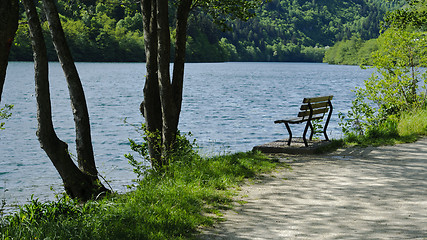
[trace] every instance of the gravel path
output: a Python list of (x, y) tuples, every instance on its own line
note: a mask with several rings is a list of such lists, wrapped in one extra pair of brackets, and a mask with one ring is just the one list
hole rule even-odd
[(316, 156), (281, 156), (281, 160), (289, 162), (293, 170), (291, 171), (284, 169), (262, 177), (259, 181), (243, 186), (237, 200), (246, 201), (243, 205), (236, 204), (234, 209), (225, 213), (226, 221), (218, 224), (213, 228), (203, 230), (200, 239), (227, 239), (231, 240), (256, 239), (427, 239), (427, 137), (414, 143), (374, 148), (357, 148), (341, 149), (331, 154)]

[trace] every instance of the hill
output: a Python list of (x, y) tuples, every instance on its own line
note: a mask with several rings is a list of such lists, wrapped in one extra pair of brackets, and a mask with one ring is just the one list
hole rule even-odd
[[(379, 25), (386, 11), (394, 7), (391, 3), (378, 0), (351, 0), (347, 1), (331, 0), (272, 0), (262, 5), (257, 11), (257, 17), (246, 22), (236, 21), (229, 22), (232, 31), (223, 31), (217, 26), (213, 24), (209, 16), (200, 11), (195, 11), (191, 17), (188, 33), (187, 61), (191, 62), (240, 61), (322, 61), (326, 48), (341, 40), (349, 39), (354, 36), (366, 40), (377, 37), (379, 32)], [(133, 1), (127, 0), (58, 0), (58, 8), (61, 15), (65, 32), (76, 61), (144, 61), (144, 47), (142, 31), (142, 17), (139, 11), (139, 5)], [(22, 24), (20, 25), (10, 57), (11, 60), (32, 60), (31, 46), (24, 11), (21, 7)], [(50, 60), (56, 59), (53, 47), (49, 42), (48, 50)], [(47, 41), (50, 41), (46, 23), (44, 23)]]

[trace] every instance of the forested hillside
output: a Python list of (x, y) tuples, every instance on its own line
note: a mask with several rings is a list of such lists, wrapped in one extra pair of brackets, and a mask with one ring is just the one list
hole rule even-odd
[(298, 0), (275, 0), (263, 5), (258, 13), (258, 17), (245, 23), (238, 22), (232, 24), (234, 31), (222, 35), (238, 49), (237, 59), (230, 60), (257, 61), (322, 61), (326, 47), (331, 46), (337, 41), (357, 36), (363, 39), (369, 39), (377, 37), (379, 33), (379, 25), (386, 11), (391, 8), (391, 4), (384, 1), (360, 0), (341, 1), (329, 0), (314, 0), (310, 1)]
[[(236, 21), (229, 22), (232, 31), (225, 31), (216, 25), (202, 12), (195, 10), (190, 20), (187, 54), (187, 60), (191, 62), (232, 61), (322, 61), (326, 48), (341, 40), (349, 39), (353, 36), (366, 40), (377, 37), (379, 32), (379, 25), (385, 12), (392, 7), (391, 3), (379, 0), (351, 0), (347, 1), (333, 0), (273, 0), (262, 5), (257, 11), (257, 17), (246, 22)], [(63, 26), (73, 54), (76, 61), (144, 61), (144, 47), (142, 31), (142, 18), (138, 4), (130, 0), (58, 0), (59, 11), (62, 16)], [(32, 55), (30, 41), (28, 37), (28, 27), (25, 22), (25, 13), (21, 9), (21, 21), (15, 43), (10, 56), (10, 60), (32, 60)], [(49, 55), (51, 60), (55, 59), (53, 45), (49, 46)], [(48, 41), (47, 23), (43, 23)], [(172, 29), (175, 24), (171, 23)]]

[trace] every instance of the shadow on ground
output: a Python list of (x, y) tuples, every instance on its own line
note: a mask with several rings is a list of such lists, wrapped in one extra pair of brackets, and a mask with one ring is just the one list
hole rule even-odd
[(280, 156), (284, 161), (291, 162), (292, 171), (284, 169), (264, 178), (260, 182), (244, 186), (238, 199), (248, 202), (243, 205), (239, 205), (225, 215), (226, 221), (210, 229), (204, 229), (199, 239), (366, 239), (427, 239), (427, 137), (415, 143), (375, 148), (357, 148), (341, 149), (334, 153), (320, 156)]

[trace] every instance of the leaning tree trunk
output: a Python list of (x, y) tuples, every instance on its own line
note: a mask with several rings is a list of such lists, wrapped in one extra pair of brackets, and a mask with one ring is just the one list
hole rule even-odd
[(95, 163), (91, 137), (89, 117), (87, 106), (83, 89), (75, 64), (68, 46), (62, 26), (59, 17), (55, 3), (53, 0), (43, 0), (43, 3), (52, 37), (53, 42), (60, 62), (67, 80), (76, 130), (76, 149), (79, 167), (82, 171), (95, 176), (98, 174)]
[[(143, 92), (144, 94), (144, 100), (142, 105), (141, 103), (141, 112), (145, 118), (146, 128), (148, 132), (161, 134), (162, 128), (162, 119), (160, 99), (158, 79), (157, 48), (157, 9), (155, 0), (141, 0), (141, 8), (143, 15), (144, 38), (146, 58), (146, 79)], [(152, 166), (158, 170), (162, 168), (161, 153), (161, 146), (156, 137), (151, 135), (148, 136), (148, 149)]]
[(59, 139), (55, 132), (52, 121), (51, 106), (48, 76), (48, 63), (46, 47), (42, 30), (33, 0), (22, 0), (28, 17), (34, 55), (35, 69), (35, 74), (36, 96), (38, 110), (37, 111), (38, 129), (37, 134), (41, 147), (49, 157), (62, 178), (66, 192), (70, 197), (79, 199), (84, 201), (95, 198), (99, 195), (107, 191), (107, 189), (99, 183), (97, 176), (87, 174), (83, 172), (75, 165), (68, 152), (68, 148), (67, 144)]
[(0, 103), (3, 90), (4, 82), (5, 82), (6, 70), (8, 63), (8, 59), (10, 50), (18, 25), (19, 13), (18, 0), (1, 0), (0, 3), (0, 64)]

